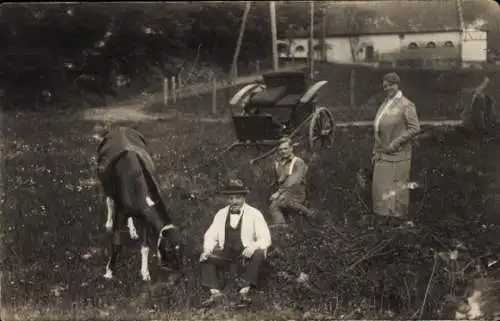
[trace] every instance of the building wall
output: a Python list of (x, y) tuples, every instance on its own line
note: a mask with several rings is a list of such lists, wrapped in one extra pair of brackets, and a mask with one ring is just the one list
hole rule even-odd
[(369, 46), (373, 46), (374, 51), (378, 54), (383, 54), (389, 52), (399, 51), (401, 47), (401, 40), (399, 36), (394, 34), (388, 35), (364, 35), (359, 38), (359, 53), (357, 59), (360, 60), (364, 60), (366, 57), (366, 48)]
[(327, 44), (327, 48), (326, 57), (327, 61), (350, 62), (352, 61), (352, 54), (351, 54), (349, 38), (329, 38), (325, 40)]
[(464, 62), (485, 62), (487, 58), (487, 32), (483, 31), (473, 30), (465, 30), (463, 37), (462, 51), (461, 55)]
[[(386, 54), (396, 54), (408, 49), (410, 46), (417, 46), (417, 49), (426, 48), (428, 44), (432, 42), (438, 48), (452, 44), (454, 48), (459, 48), (461, 43), (461, 36), (460, 32), (438, 32), (434, 33), (408, 34), (368, 35), (364, 35), (357, 37), (331, 37), (326, 39), (327, 47), (327, 60), (333, 62), (352, 62), (353, 58), (351, 52), (351, 43), (354, 47), (355, 54), (354, 61), (365, 61), (367, 57), (367, 47), (372, 47), (376, 58)], [(482, 31), (468, 31), (468, 41), (466, 36), (462, 56), (464, 60), (482, 61), (486, 61), (486, 32)], [(290, 49), (291, 57), (300, 58), (308, 58), (308, 39), (304, 38), (299, 38), (291, 41), (283, 40), (277, 41), (287, 45), (291, 44)], [(281, 53), (279, 57), (287, 57), (286, 53)], [(317, 59), (320, 59), (320, 53), (316, 52)], [(314, 40), (314, 45), (318, 45), (318, 40)]]

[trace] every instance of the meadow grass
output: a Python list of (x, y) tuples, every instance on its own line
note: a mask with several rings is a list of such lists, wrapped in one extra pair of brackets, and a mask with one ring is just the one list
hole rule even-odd
[[(4, 320), (119, 319), (216, 319), (220, 320), (322, 318), (389, 318), (390, 300), (400, 302), (399, 316), (408, 317), (421, 307), (433, 262), (433, 253), (443, 250), (431, 235), (447, 245), (453, 239), (460, 239), (479, 252), (487, 247), (494, 249), (497, 230), (482, 227), (495, 219), (493, 202), (496, 186), (496, 155), (494, 143), (458, 138), (454, 130), (438, 132), (415, 146), (412, 179), (420, 185), (412, 194), (412, 209), (422, 227), (418, 235), (401, 235), (393, 231), (374, 232), (359, 224), (359, 218), (369, 210), (366, 192), (357, 185), (355, 172), (370, 167), (372, 137), (371, 128), (345, 128), (337, 131), (334, 145), (313, 159), (305, 148), (299, 147), (297, 152), (311, 164), (309, 203), (320, 211), (320, 219), (315, 227), (298, 219), (289, 238), (274, 240), (286, 250), (284, 256), (272, 258), (254, 306), (247, 311), (236, 311), (225, 307), (208, 312), (200, 309), (199, 304), (206, 293), (202, 291), (196, 261), (201, 248), (202, 237), (216, 210), (225, 204), (217, 190), (225, 179), (235, 175), (241, 177), (251, 189), (248, 202), (265, 212), (272, 178), (271, 158), (249, 167), (248, 160), (260, 152), (254, 149), (237, 149), (221, 157), (215, 156), (235, 139), (231, 125), (192, 120), (150, 120), (123, 124), (136, 126), (148, 141), (168, 205), (174, 219), (185, 227), (184, 238), (188, 246), (188, 266), (185, 278), (174, 284), (169, 283), (168, 274), (156, 267), (155, 261), (151, 260), (152, 284), (145, 284), (140, 280), (138, 244), (130, 241), (121, 256), (116, 280), (106, 283), (102, 278), (106, 257), (107, 236), (103, 229), (104, 206), (93, 170), (93, 164), (97, 142), (92, 138), (95, 122), (82, 120), (77, 114), (73, 116), (38, 113), (9, 113), (4, 116), (4, 187), (5, 195), (2, 220), (3, 266), (2, 302)], [(445, 295), (450, 293), (450, 277), (443, 267), (435, 278), (432, 299), (428, 299), (424, 315), (435, 317), (442, 307)], [(379, 242), (390, 238), (397, 239), (372, 257), (366, 253)], [(302, 271), (311, 277), (306, 287), (296, 280)], [(347, 268), (362, 257), (367, 258), (346, 273)], [(381, 280), (387, 296), (379, 296)]]

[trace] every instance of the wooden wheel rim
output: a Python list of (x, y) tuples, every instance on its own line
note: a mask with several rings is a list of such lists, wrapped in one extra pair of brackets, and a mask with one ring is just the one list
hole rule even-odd
[[(336, 125), (333, 117), (331, 113), (327, 108), (323, 107), (319, 107), (314, 113), (311, 120), (309, 131), (309, 145), (311, 150), (316, 150), (317, 144), (322, 145), (332, 144), (334, 136)], [(317, 132), (319, 128), (319, 133)]]

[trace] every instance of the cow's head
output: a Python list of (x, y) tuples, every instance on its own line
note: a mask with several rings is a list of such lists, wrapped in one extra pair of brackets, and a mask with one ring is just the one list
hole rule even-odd
[(173, 224), (169, 224), (162, 228), (158, 241), (157, 250), (158, 248), (158, 257), (162, 264), (167, 264), (171, 262), (177, 270), (181, 270), (183, 267), (183, 250), (184, 246), (182, 242), (181, 237), (180, 229)]

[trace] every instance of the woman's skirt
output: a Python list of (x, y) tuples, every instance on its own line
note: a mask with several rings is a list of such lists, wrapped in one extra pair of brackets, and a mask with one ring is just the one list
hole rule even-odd
[(398, 161), (392, 162), (381, 160), (377, 160), (374, 165), (374, 169), (372, 187), (372, 196), (373, 212), (380, 215), (403, 218), (407, 216), (410, 197), (408, 185), (410, 176), (411, 166), (411, 160)]

